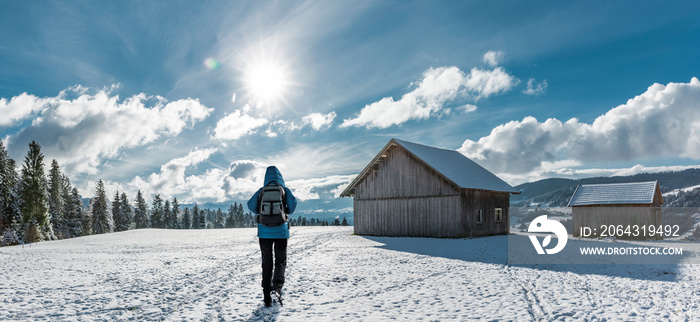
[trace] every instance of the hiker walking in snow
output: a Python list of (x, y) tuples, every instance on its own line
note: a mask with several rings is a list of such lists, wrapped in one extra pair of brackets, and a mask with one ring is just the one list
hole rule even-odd
[[(298, 202), (291, 191), (286, 187), (280, 171), (274, 166), (269, 166), (266, 170), (264, 184), (251, 198), (247, 204), (250, 211), (257, 215), (259, 244), (262, 256), (262, 284), (265, 305), (270, 306), (272, 302), (271, 292), (275, 293), (281, 305), (281, 292), (285, 279), (287, 244), (289, 234), (288, 215), (293, 213)], [(274, 251), (274, 263), (273, 260), (273, 249)]]

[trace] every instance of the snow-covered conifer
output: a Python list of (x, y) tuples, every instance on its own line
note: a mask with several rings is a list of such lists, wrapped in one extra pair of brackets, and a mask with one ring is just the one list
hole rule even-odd
[(225, 228), (233, 228), (235, 227), (236, 215), (237, 204), (235, 203), (231, 204), (228, 210), (228, 211), (225, 222)]
[(119, 216), (119, 220), (115, 220), (115, 231), (125, 231), (131, 229), (133, 218), (133, 213), (132, 208), (128, 200), (126, 193), (122, 192), (119, 202), (120, 206), (119, 207), (120, 214)]
[(159, 194), (156, 194), (152, 202), (151, 215), (151, 228), (163, 228), (163, 211), (164, 213), (163, 205), (163, 201)]
[(64, 211), (65, 205), (63, 189), (64, 188), (63, 181), (63, 176), (61, 173), (58, 161), (53, 158), (49, 172), (48, 188), (49, 198), (48, 197), (49, 212), (53, 227), (54, 232), (59, 239), (66, 238), (64, 235), (65, 231), (65, 226)]
[(134, 220), (136, 229), (145, 228), (150, 228), (151, 226), (146, 202), (140, 190), (137, 193), (136, 201), (136, 205), (134, 211)]
[(180, 229), (180, 225), (179, 216), (180, 211), (179, 207), (180, 207), (179, 203), (176, 197), (173, 197), (173, 200), (171, 204), (171, 211), (170, 215), (171, 215), (170, 221), (172, 224), (172, 228), (176, 229)]
[[(21, 173), (21, 178), (19, 184), (19, 204), (23, 222), (25, 225), (25, 233), (29, 233), (25, 236), (25, 242), (34, 242), (49, 238), (52, 233), (50, 218), (48, 211), (48, 194), (43, 161), (44, 156), (41, 152), (41, 147), (36, 141), (32, 141), (29, 145), (29, 151), (25, 157), (25, 161)], [(41, 233), (35, 234), (36, 230)], [(38, 225), (38, 227), (33, 227), (33, 225)]]
[(183, 213), (181, 221), (181, 228), (184, 229), (190, 229), (191, 227), (191, 218), (190, 211), (188, 207), (186, 207), (183, 212)]
[(99, 179), (96, 189), (96, 195), (92, 202), (92, 222), (93, 234), (98, 234), (107, 233), (112, 231), (113, 224), (113, 220), (111, 212), (108, 208), (106, 195), (103, 181)]
[(204, 228), (203, 223), (203, 218), (200, 219), (200, 211), (198, 206), (196, 202), (192, 209), (192, 221), (191, 228), (194, 229), (202, 229)]
[(70, 198), (66, 203), (67, 232), (68, 237), (78, 237), (83, 235), (83, 221), (84, 213), (82, 199), (79, 194), (77, 188), (73, 188), (71, 192)]
[(170, 201), (166, 199), (165, 200), (163, 206), (163, 212), (162, 217), (163, 215), (163, 228), (172, 228), (173, 224), (170, 220), (171, 220), (171, 210)]
[(224, 216), (222, 211), (220, 210), (222, 209), (217, 209), (216, 213), (215, 211), (214, 219), (212, 224), (213, 228), (217, 228), (216, 229), (225, 227), (224, 226)]
[[(13, 222), (20, 222), (19, 204), (16, 192), (19, 177), (15, 169), (16, 164), (14, 160), (10, 158), (3, 144), (2, 140), (0, 140), (0, 232), (3, 232), (13, 226)], [(16, 232), (7, 232), (9, 233), (16, 234)]]

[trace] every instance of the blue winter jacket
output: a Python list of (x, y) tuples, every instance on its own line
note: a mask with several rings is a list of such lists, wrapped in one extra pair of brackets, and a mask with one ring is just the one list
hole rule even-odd
[[(279, 170), (274, 166), (269, 166), (266, 171), (264, 185), (267, 185), (273, 181), (284, 188), (286, 199), (286, 204), (287, 208), (285, 210), (288, 215), (291, 215), (295, 210), (297, 205), (297, 201), (293, 194), (285, 185), (284, 180)], [(289, 223), (274, 227), (268, 227), (258, 223), (258, 237), (266, 239), (289, 239)], [(262, 188), (260, 188), (250, 199), (247, 203), (247, 205), (250, 211), (257, 215), (259, 214), (259, 199)]]

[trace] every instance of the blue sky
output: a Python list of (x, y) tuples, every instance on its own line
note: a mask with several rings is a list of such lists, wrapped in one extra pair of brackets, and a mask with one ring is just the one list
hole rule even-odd
[(261, 184), (264, 167), (278, 164), (291, 189), (308, 203), (308, 211), (325, 212), (338, 205), (334, 197), (392, 137), (460, 151), (513, 185), (549, 177), (582, 177), (683, 169), (700, 164), (700, 82), (696, 79), (700, 65), (700, 5), (694, 2), (604, 2), (574, 1), (527, 3), (511, 1), (264, 1), (122, 1), (100, 2), (7, 1), (0, 3), (0, 134), (12, 157), (21, 163), (31, 139), (40, 143), (47, 160), (57, 159), (84, 196), (92, 195), (96, 180), (106, 180), (108, 192), (125, 191), (132, 197), (136, 190), (176, 197), (185, 202), (224, 203), (245, 199)]

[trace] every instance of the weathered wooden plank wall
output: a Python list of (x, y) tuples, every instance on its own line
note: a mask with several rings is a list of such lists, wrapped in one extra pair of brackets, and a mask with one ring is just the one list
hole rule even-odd
[(426, 166), (420, 164), (418, 160), (401, 147), (397, 147), (392, 150), (384, 161), (380, 163), (377, 170), (373, 172), (356, 188), (354, 198), (362, 200), (373, 199), (404, 197), (427, 196), (450, 195), (456, 194), (454, 186)]
[(354, 211), (355, 233), (363, 235), (457, 237), (465, 236), (459, 190), (432, 170), (421, 163), (400, 146), (391, 151), (384, 161), (356, 188), (354, 198)]
[[(467, 229), (470, 236), (480, 236), (502, 234), (509, 234), (509, 193), (491, 191), (464, 189), (462, 193), (463, 197), (462, 204), (466, 214), (468, 225)], [(495, 222), (495, 208), (502, 208), (502, 218), (501, 222)], [(478, 211), (482, 209), (482, 222), (478, 222)]]
[[(397, 147), (388, 154), (385, 160), (356, 187), (354, 198), (354, 223), (355, 233), (361, 235), (436, 237), (465, 237), (508, 233), (508, 209), (509, 193), (503, 193), (462, 189), (455, 186), (431, 169), (423, 164), (401, 147)], [(483, 209), (484, 221), (478, 224), (473, 222), (475, 209)], [(503, 221), (497, 224), (494, 219), (494, 210), (497, 206), (503, 209)]]
[(436, 198), (390, 199), (370, 200), (354, 200), (355, 222), (355, 233), (361, 235), (400, 236), (427, 237), (465, 237), (463, 218), (460, 214), (460, 196), (447, 196)]

